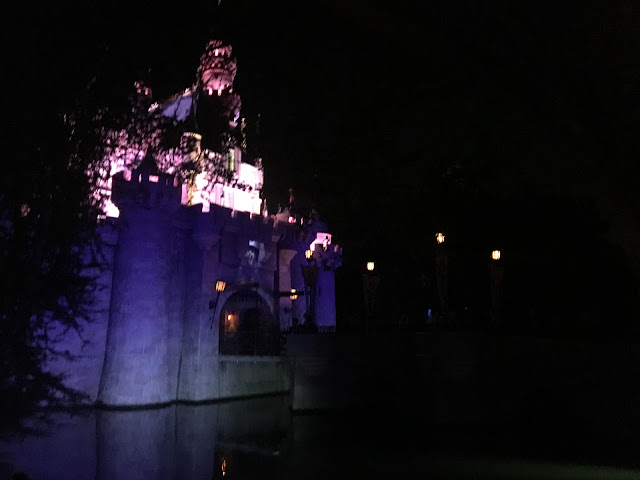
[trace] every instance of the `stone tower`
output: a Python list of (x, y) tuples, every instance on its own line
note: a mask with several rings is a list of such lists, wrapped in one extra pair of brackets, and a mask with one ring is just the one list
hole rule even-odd
[(114, 259), (110, 313), (107, 333), (105, 358), (97, 401), (108, 405), (165, 403), (174, 399), (175, 387), (172, 383), (175, 359), (172, 353), (171, 336), (178, 328), (170, 323), (176, 320), (171, 313), (176, 307), (171, 304), (172, 295), (173, 277), (177, 275), (176, 264), (172, 259), (177, 254), (172, 216), (180, 206), (181, 190), (174, 182), (174, 176), (160, 173), (151, 157), (147, 156), (140, 166), (133, 171), (128, 180), (122, 171), (113, 178), (113, 199), (121, 213), (118, 231), (118, 239)]

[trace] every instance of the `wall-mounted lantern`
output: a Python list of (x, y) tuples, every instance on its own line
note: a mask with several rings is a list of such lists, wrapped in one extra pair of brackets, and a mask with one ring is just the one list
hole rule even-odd
[(437, 243), (440, 244), (444, 243), (445, 239), (445, 235), (442, 233), (437, 233), (436, 236)]
[(375, 265), (373, 261), (368, 261), (366, 265), (367, 270), (370, 272), (374, 271), (375, 267)]
[(215, 301), (209, 301), (209, 307), (213, 312), (211, 319), (211, 324), (210, 328), (213, 329), (215, 311), (217, 310), (217, 306), (221, 293), (225, 291), (226, 286), (226, 282), (221, 280), (217, 280), (215, 284), (215, 289), (217, 293)]
[(500, 260), (501, 253), (500, 250), (493, 250), (491, 256), (492, 259), (498, 261), (496, 260)]

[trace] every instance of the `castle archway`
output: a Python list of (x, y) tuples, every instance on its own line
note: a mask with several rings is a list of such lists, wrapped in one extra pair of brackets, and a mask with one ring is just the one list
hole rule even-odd
[(280, 355), (280, 331), (279, 324), (276, 320), (269, 305), (255, 289), (249, 288), (243, 288), (231, 294), (226, 300), (221, 308), (219, 315), (219, 354), (224, 355), (265, 356)]

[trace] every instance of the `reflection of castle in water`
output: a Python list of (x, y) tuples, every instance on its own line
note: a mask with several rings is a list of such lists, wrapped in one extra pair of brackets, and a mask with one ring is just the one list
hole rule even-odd
[[(47, 435), (28, 437), (22, 442), (0, 445), (1, 458), (27, 474), (31, 480), (86, 479), (109, 480), (132, 479), (164, 480), (169, 479), (193, 480), (227, 478), (277, 478), (276, 472), (281, 472), (292, 447), (291, 419), (287, 396), (272, 396), (267, 398), (251, 399), (197, 406), (180, 404), (158, 409), (126, 411), (112, 410), (98, 410), (70, 417), (61, 413), (53, 415)], [(221, 468), (225, 461), (225, 476)]]
[[(282, 333), (297, 322), (332, 328), (336, 323), (334, 271), (340, 264), (340, 252), (316, 214), (305, 217), (291, 207), (270, 216), (259, 195), (262, 187), (262, 161), (249, 158), (244, 137), (230, 145), (228, 154), (220, 155), (204, 148), (207, 130), (205, 125), (198, 133), (186, 132), (189, 149), (170, 167), (148, 154), (141, 163), (114, 163), (115, 172), (108, 186), (110, 193), (107, 216), (112, 215), (103, 228), (104, 250), (109, 268), (100, 274), (101, 289), (96, 300), (93, 321), (79, 335), (62, 332), (62, 348), (79, 357), (72, 364), (60, 359), (50, 363), (51, 370), (65, 374), (69, 385), (87, 393), (89, 402), (116, 406), (160, 404), (176, 401), (198, 401), (288, 391), (290, 387), (289, 365), (282, 353)], [(204, 54), (196, 85), (166, 102), (153, 105), (150, 114), (168, 117), (185, 130), (194, 115), (220, 103), (229, 111), (228, 126), (234, 131), (241, 127), (239, 98), (232, 90), (235, 66), (230, 47), (212, 41)], [(200, 163), (202, 173), (183, 184), (177, 175), (180, 161)], [(313, 286), (305, 282), (301, 266), (317, 266)], [(216, 291), (216, 282), (226, 284), (224, 291)], [(305, 251), (313, 249), (313, 257), (305, 259)], [(289, 293), (293, 290), (300, 293), (299, 298)]]
[[(290, 424), (288, 405), (285, 396), (198, 406), (178, 405), (163, 409), (128, 412), (98, 411), (97, 416), (97, 446), (98, 450), (97, 479), (146, 478), (156, 479), (167, 478), (195, 479), (230, 478), (247, 478), (243, 473), (258, 466), (273, 473), (282, 468), (280, 461), (286, 454)], [(222, 475), (222, 462), (226, 462), (226, 475)], [(140, 471), (132, 472), (132, 467)]]

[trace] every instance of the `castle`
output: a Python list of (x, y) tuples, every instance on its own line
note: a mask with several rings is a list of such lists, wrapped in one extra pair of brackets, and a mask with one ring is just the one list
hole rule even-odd
[[(270, 216), (260, 195), (263, 180), (262, 161), (246, 155), (246, 138), (228, 142), (224, 155), (203, 147), (207, 133), (206, 124), (197, 131), (189, 131), (189, 121), (208, 99), (228, 107), (230, 130), (242, 126), (239, 97), (232, 91), (236, 65), (229, 46), (212, 40), (202, 58), (196, 84), (163, 103), (151, 105), (149, 116), (162, 116), (184, 127), (178, 158), (172, 165), (163, 164), (162, 155), (147, 153), (143, 159), (114, 159), (107, 190), (106, 218), (101, 230), (106, 268), (99, 272), (100, 289), (95, 301), (93, 320), (78, 332), (59, 332), (62, 346), (76, 359), (70, 362), (61, 358), (50, 362), (50, 370), (65, 375), (67, 385), (86, 393), (89, 402), (109, 406), (155, 405), (176, 401), (196, 402), (286, 391), (290, 388), (289, 364), (283, 353), (283, 333), (297, 324), (315, 329), (336, 327), (334, 271), (340, 265), (341, 251), (316, 215), (302, 216), (291, 207)], [(202, 170), (186, 180), (179, 175), (180, 162), (198, 162)]]

